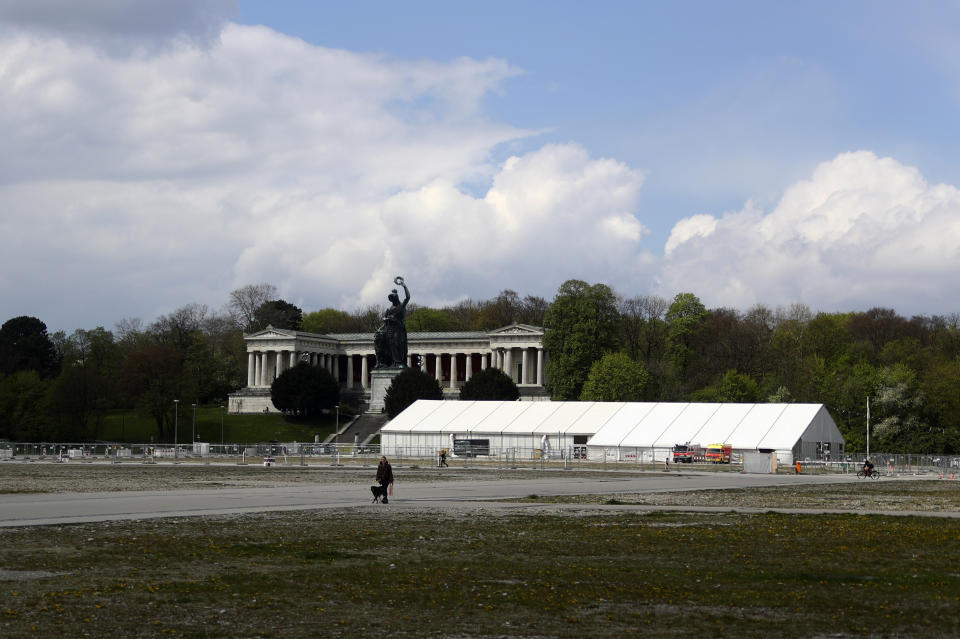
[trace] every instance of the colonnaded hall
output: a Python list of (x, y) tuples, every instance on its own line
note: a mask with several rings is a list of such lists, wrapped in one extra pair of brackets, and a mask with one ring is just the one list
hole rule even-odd
[[(278, 412), (270, 399), (270, 385), (281, 373), (302, 361), (325, 368), (339, 381), (342, 398), (352, 398), (359, 404), (369, 404), (372, 372), (376, 364), (373, 333), (342, 333), (320, 334), (269, 327), (261, 331), (245, 335), (247, 358), (247, 385), (229, 397), (229, 412), (234, 414)], [(456, 396), (460, 388), (477, 371), (492, 367), (502, 370), (518, 385), (522, 400), (547, 400), (544, 373), (547, 354), (543, 347), (544, 328), (515, 323), (492, 331), (430, 332), (408, 332), (408, 366), (416, 365), (439, 382), (445, 395)]]

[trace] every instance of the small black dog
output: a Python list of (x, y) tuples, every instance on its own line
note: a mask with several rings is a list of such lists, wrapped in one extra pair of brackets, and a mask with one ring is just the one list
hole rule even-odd
[(381, 502), (385, 504), (388, 503), (387, 492), (387, 488), (379, 485), (371, 485), (370, 489), (373, 495), (373, 503), (377, 503)]

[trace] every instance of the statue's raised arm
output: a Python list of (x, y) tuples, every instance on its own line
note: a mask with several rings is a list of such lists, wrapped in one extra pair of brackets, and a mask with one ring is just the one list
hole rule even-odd
[(404, 278), (400, 276), (394, 278), (394, 283), (403, 287), (405, 293), (405, 297), (401, 305), (404, 309), (405, 308), (410, 299), (410, 293), (408, 288), (405, 283)]

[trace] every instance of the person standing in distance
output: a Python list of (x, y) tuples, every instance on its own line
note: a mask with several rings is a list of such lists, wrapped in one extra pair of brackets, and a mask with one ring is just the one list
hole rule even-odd
[(388, 493), (389, 487), (393, 484), (394, 480), (391, 466), (384, 455), (382, 456), (377, 469), (376, 480), (380, 485), (383, 490), (382, 503), (388, 503)]

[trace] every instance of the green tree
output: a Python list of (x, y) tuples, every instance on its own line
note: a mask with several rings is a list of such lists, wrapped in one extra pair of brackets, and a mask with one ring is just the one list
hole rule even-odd
[(323, 410), (335, 407), (339, 402), (339, 385), (330, 372), (320, 366), (312, 366), (305, 362), (300, 362), (295, 366), (284, 371), (271, 384), (271, 398), (275, 407), (284, 412), (304, 416), (317, 415)]
[(355, 332), (356, 320), (348, 313), (341, 310), (330, 308), (325, 308), (320, 310), (311, 312), (304, 315), (301, 327), (303, 331), (320, 334), (341, 333)]
[(774, 328), (770, 339), (769, 356), (769, 364), (770, 376), (774, 379), (777, 386), (782, 385), (788, 387), (799, 401), (806, 401), (801, 395), (804, 360), (810, 349), (806, 339), (807, 327), (813, 316), (809, 308), (802, 304), (794, 304), (785, 309), (779, 308), (773, 317)]
[(667, 299), (654, 295), (624, 299), (619, 310), (622, 320), (621, 328), (625, 352), (634, 360), (644, 363), (646, 369), (654, 374), (662, 374), (667, 332), (664, 317), (669, 305)]
[(93, 361), (78, 360), (63, 366), (60, 374), (52, 381), (47, 397), (47, 409), (56, 426), (56, 438), (70, 441), (85, 441), (96, 438), (97, 430), (107, 410), (112, 404), (110, 379), (106, 376), (112, 371), (105, 368), (98, 368)]
[(209, 361), (205, 369), (207, 374), (202, 380), (202, 393), (198, 398), (203, 402), (225, 402), (228, 394), (246, 385), (247, 353), (242, 331), (238, 329), (231, 318), (225, 315), (213, 315), (204, 322), (203, 329), (204, 338), (202, 346)]
[(926, 396), (925, 408), (929, 422), (937, 427), (938, 433), (936, 445), (930, 452), (955, 455), (960, 453), (960, 392), (960, 359), (937, 362), (924, 373), (920, 391)]
[(34, 317), (20, 316), (6, 321), (0, 328), (0, 375), (6, 376), (16, 372), (32, 370), (37, 372), (41, 378), (51, 378), (59, 372), (59, 362), (54, 345), (47, 333), (47, 327), (42, 321)]
[(520, 395), (519, 389), (512, 379), (501, 370), (494, 368), (487, 368), (474, 374), (460, 389), (460, 400), (516, 401)]
[(117, 388), (121, 362), (121, 354), (111, 332), (99, 327), (92, 330), (79, 329), (66, 338), (61, 332), (54, 336), (61, 353), (62, 364), (60, 373), (50, 386), (47, 398), (47, 406), (50, 418), (56, 426), (58, 438), (73, 441), (85, 441), (96, 437), (98, 429), (107, 410), (119, 404), (121, 396)]
[(664, 316), (667, 327), (666, 356), (670, 364), (671, 377), (674, 383), (674, 388), (671, 394), (678, 398), (683, 395), (691, 365), (698, 348), (708, 311), (696, 296), (690, 293), (678, 293)]
[(143, 411), (155, 420), (158, 431), (159, 441), (164, 441), (165, 427), (173, 423), (172, 412), (174, 408), (174, 399), (182, 399), (183, 355), (178, 349), (162, 345), (152, 345), (141, 348), (130, 355), (124, 365), (121, 382), (129, 396), (134, 399)]
[(872, 416), (876, 417), (873, 427), (873, 433), (879, 442), (889, 449), (914, 450), (924, 450), (934, 444), (934, 430), (922, 420), (923, 398), (915, 372), (903, 364), (880, 368), (876, 387), (871, 400)]
[(735, 403), (755, 403), (759, 401), (761, 396), (759, 385), (748, 375), (739, 373), (735, 370), (729, 370), (724, 375), (721, 381), (719, 389), (719, 401)]
[(45, 397), (50, 381), (42, 379), (36, 370), (22, 370), (0, 380), (0, 439), (9, 439), (15, 441), (39, 441), (53, 438), (45, 412)]
[(254, 316), (253, 330), (262, 330), (269, 326), (280, 329), (291, 330), (300, 330), (304, 314), (300, 308), (281, 299), (266, 301), (258, 308)]
[(618, 301), (615, 294), (608, 286), (601, 284), (591, 285), (579, 280), (569, 280), (560, 286), (554, 301), (544, 319), (545, 332), (544, 347), (551, 353), (546, 368), (549, 381), (547, 386), (555, 400), (574, 400), (579, 397), (592, 365), (606, 353), (616, 351), (619, 344), (619, 322)]
[(479, 319), (482, 330), (489, 330), (505, 326), (515, 322), (519, 322), (522, 311), (522, 303), (517, 293), (509, 289), (504, 289), (494, 298), (481, 303), (479, 310)]
[(406, 320), (406, 324), (408, 332), (443, 332), (460, 330), (461, 327), (456, 317), (445, 309), (439, 310), (427, 307), (419, 306), (415, 306), (412, 311), (408, 313)]
[(391, 420), (413, 403), (419, 399), (438, 400), (443, 399), (443, 393), (438, 381), (433, 377), (415, 368), (405, 368), (393, 380), (385, 395), (385, 411)]
[(650, 376), (643, 366), (624, 353), (608, 353), (593, 364), (579, 396), (580, 401), (608, 401), (631, 402), (644, 400), (646, 388), (650, 382)]

